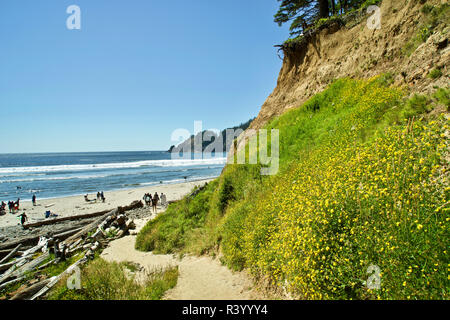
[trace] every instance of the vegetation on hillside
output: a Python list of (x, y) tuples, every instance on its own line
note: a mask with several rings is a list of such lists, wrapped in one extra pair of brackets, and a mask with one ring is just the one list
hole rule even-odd
[[(433, 109), (448, 107), (449, 88), (439, 89), (432, 97), (417, 95), (406, 99), (407, 92), (391, 86), (392, 76), (386, 75), (367, 80), (340, 79), (301, 106), (271, 121), (266, 127), (280, 129), (280, 172), (274, 177), (261, 177), (258, 165), (227, 165), (221, 176), (195, 195), (169, 206), (168, 211), (149, 223), (138, 236), (136, 247), (141, 250), (168, 252), (221, 253), (223, 262), (233, 269), (248, 268), (257, 278), (261, 277), (280, 287), (284, 287), (298, 298), (321, 299), (448, 299), (449, 289), (448, 228), (449, 224), (448, 149), (448, 120)], [(380, 268), (381, 290), (368, 289), (364, 282), (369, 278), (368, 269), (372, 264)]]

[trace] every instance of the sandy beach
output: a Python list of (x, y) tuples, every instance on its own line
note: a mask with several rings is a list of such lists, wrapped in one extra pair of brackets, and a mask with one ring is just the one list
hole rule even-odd
[[(125, 206), (136, 200), (142, 200), (145, 193), (151, 193), (152, 195), (157, 191), (159, 195), (162, 193), (166, 194), (167, 201), (179, 200), (188, 193), (196, 186), (202, 185), (212, 180), (213, 179), (174, 184), (162, 184), (154, 186), (144, 187), (133, 189), (104, 192), (106, 200), (103, 204), (101, 201), (93, 202), (85, 202), (84, 195), (40, 200), (37, 197), (37, 205), (33, 206), (31, 201), (25, 201), (29, 199), (21, 199), (20, 211), (15, 214), (10, 214), (8, 210), (6, 215), (0, 217), (0, 228), (15, 226), (19, 224), (18, 216), (24, 211), (28, 217), (28, 222), (31, 223), (41, 221), (45, 219), (44, 213), (49, 210), (60, 217), (72, 216), (97, 212), (115, 208), (119, 206)], [(89, 194), (89, 199), (96, 199), (96, 194)]]

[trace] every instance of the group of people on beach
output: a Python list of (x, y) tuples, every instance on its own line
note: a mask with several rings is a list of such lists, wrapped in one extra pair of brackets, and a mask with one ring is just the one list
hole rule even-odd
[(90, 195), (86, 194), (84, 197), (85, 201), (88, 202), (96, 202), (101, 200), (104, 203), (106, 199), (104, 195), (104, 193), (102, 190), (101, 192), (97, 192), (97, 197), (96, 199), (92, 199), (92, 200), (87, 197)]
[[(157, 205), (160, 203), (162, 207), (167, 207), (167, 199), (165, 194), (162, 192), (160, 196), (156, 191), (152, 197), (151, 193), (146, 193), (143, 198), (147, 206), (152, 206), (153, 212), (157, 213)], [(8, 205), (2, 200), (0, 207), (0, 215), (6, 214), (6, 206), (8, 206), (10, 213), (14, 214), (19, 211), (20, 203), (20, 197), (15, 201), (8, 201)], [(105, 202), (105, 196), (103, 191), (101, 192), (97, 192), (97, 199), (89, 199), (87, 193), (84, 197), (86, 202), (96, 201), (100, 201)], [(24, 211), (22, 214), (17, 217), (21, 220), (22, 227), (28, 218)], [(36, 206), (36, 196), (34, 193), (32, 197), (32, 202), (33, 206)], [(50, 217), (51, 212), (47, 210), (46, 214), (46, 218)]]
[(104, 193), (102, 190), (101, 192), (97, 192), (97, 198), (98, 202), (100, 200), (104, 203), (106, 199), (105, 198)]
[[(8, 206), (9, 212), (10, 213), (15, 214), (18, 210), (19, 212), (20, 204), (20, 198), (19, 198), (15, 201), (8, 201), (8, 204), (7, 204), (3, 201), (1, 202), (0, 209), (0, 215), (6, 214), (6, 206)], [(32, 202), (33, 206), (36, 206), (36, 196), (34, 193), (32, 197)]]
[[(0, 207), (0, 216), (6, 214), (6, 206), (8, 205), (9, 213), (14, 214), (18, 211), (19, 211), (20, 205), (20, 198), (19, 198), (15, 201), (8, 201), (7, 205), (4, 201), (1, 202)], [(28, 222), (28, 218), (24, 211), (23, 213), (18, 216), (18, 219), (19, 217), (22, 227), (27, 220)], [(34, 194), (33, 197), (33, 204), (35, 204), (36, 198)]]
[(162, 192), (160, 197), (156, 191), (152, 198), (152, 196), (151, 193), (146, 193), (143, 198), (144, 201), (147, 206), (152, 206), (154, 212), (156, 213), (157, 211), (157, 206), (159, 201), (161, 201), (161, 205), (165, 207), (167, 204), (167, 199), (165, 194), (163, 193)]
[(0, 207), (0, 214), (2, 215), (6, 213), (6, 206), (8, 205), (9, 211), (9, 213), (13, 213), (12, 214), (16, 213), (17, 210), (18, 212), (20, 205), (20, 198), (18, 198), (17, 201), (8, 201), (8, 203), (7, 205), (6, 203), (2, 201)]

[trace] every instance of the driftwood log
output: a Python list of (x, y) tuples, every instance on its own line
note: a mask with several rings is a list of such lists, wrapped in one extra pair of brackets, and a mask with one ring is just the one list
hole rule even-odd
[(109, 212), (104, 215), (80, 230), (80, 231), (66, 239), (66, 243), (70, 245), (71, 244), (80, 238), (85, 236), (90, 232), (98, 228), (98, 227), (103, 221), (109, 217), (116, 216), (121, 213), (123, 209), (120, 207), (118, 208), (113, 210)]
[(0, 265), (0, 272), (4, 271), (9, 269), (15, 265), (19, 264), (20, 263), (28, 258), (28, 256), (24, 256), (26, 257), (21, 257), (13, 261)]
[(23, 277), (17, 278), (13, 280), (11, 280), (2, 284), (0, 284), (0, 290), (11, 285), (21, 281), (26, 278), (25, 277), (24, 275)]
[[(43, 254), (44, 258), (39, 257), (36, 259), (32, 259), (34, 254), (43, 248), (47, 246), (48, 242), (47, 238), (41, 237), (37, 246), (25, 251), (22, 256), (18, 259), (10, 263), (11, 265), (7, 270), (7, 271), (0, 276), (0, 284), (8, 280), (12, 277), (16, 277), (21, 276), (27, 271), (31, 270), (46, 259), (50, 253)], [(33, 260), (32, 262), (28, 264), (28, 260)], [(39, 261), (39, 263), (35, 264), (35, 261)]]
[(0, 265), (0, 272), (2, 272), (2, 271), (10, 269), (11, 267), (18, 263), (20, 259), (15, 261), (14, 261)]
[(42, 236), (40, 235), (37, 235), (33, 236), (29, 236), (20, 238), (16, 240), (11, 241), (0, 244), (0, 250), (12, 248), (16, 247), (18, 244), (22, 244), (24, 246), (28, 245), (32, 245), (36, 243), (39, 239)]
[[(101, 247), (106, 246), (110, 240), (124, 236), (129, 229), (135, 228), (133, 220), (128, 219), (124, 212), (130, 210), (143, 207), (142, 201), (135, 201), (128, 206), (122, 207), (103, 213), (96, 219), (92, 222), (87, 221), (87, 226), (69, 229), (54, 235), (48, 232), (46, 236), (33, 236), (19, 239), (2, 245), (7, 248), (14, 248), (5, 252), (6, 256), (1, 260), (0, 269), (0, 288), (4, 288), (19, 282), (25, 278), (28, 273), (37, 270), (41, 270), (50, 265), (65, 259), (65, 253), (69, 256), (78, 251), (84, 250), (83, 257), (59, 275), (50, 279), (43, 280), (38, 277), (18, 292), (15, 295), (11, 300), (24, 299), (29, 299), (33, 300), (47, 294), (50, 289), (67, 274), (71, 273), (77, 266), (94, 257), (95, 252)], [(117, 235), (113, 238), (108, 236), (108, 240), (104, 236), (105, 230), (117, 230)], [(28, 244), (33, 242), (34, 246), (22, 252), (18, 251), (23, 247), (24, 243)], [(50, 257), (51, 248), (54, 247), (56, 259), (46, 262)], [(86, 237), (89, 232), (95, 232), (94, 236)], [(41, 250), (43, 254), (35, 256)], [(90, 215), (87, 217), (91, 218), (94, 216)], [(14, 261), (8, 261), (14, 258)]]
[(50, 278), (48, 282), (41, 289), (30, 298), (30, 300), (34, 300), (44, 295), (55, 285), (62, 279), (64, 275), (72, 273), (75, 269), (77, 267), (83, 263), (87, 261), (86, 256), (84, 256), (84, 257), (80, 259), (73, 264), (63, 272), (60, 275)]
[(70, 221), (82, 219), (86, 219), (93, 218), (104, 215), (104, 214), (109, 212), (111, 210), (104, 210), (104, 211), (87, 214), (78, 215), (59, 218), (46, 220), (33, 223), (24, 224), (23, 226), (25, 229), (33, 227), (37, 227), (47, 225), (55, 224), (67, 221)]
[[(35, 245), (38, 241), (40, 237), (48, 235), (48, 233), (49, 232), (41, 234), (32, 236), (23, 237), (0, 245), (0, 249), (12, 248), (18, 245), (18, 244), (27, 245)], [(74, 227), (70, 227), (60, 231), (57, 235), (52, 235), (52, 238), (61, 240), (61, 241), (74, 234), (82, 229), (82, 227), (72, 228)]]
[(18, 244), (9, 254), (2, 259), (0, 261), (0, 265), (5, 262), (6, 262), (11, 258), (15, 256), (15, 255), (21, 247), (22, 245), (23, 244)]
[(39, 282), (33, 285), (22, 290), (12, 297), (10, 300), (25, 300), (30, 298), (45, 287), (50, 281), (50, 279), (46, 279), (44, 280)]
[(20, 259), (11, 264), (11, 265), (0, 277), (0, 284), (1, 284), (10, 279), (12, 274), (19, 268), (23, 265), (28, 261), (28, 257), (24, 257)]
[(123, 211), (124, 212), (140, 208), (144, 207), (142, 201), (138, 200), (134, 201), (133, 201), (130, 205), (122, 207)]
[(11, 248), (9, 249), (4, 249), (0, 250), (0, 256), (4, 257), (11, 252)]
[(11, 274), (11, 277), (20, 277), (27, 273), (27, 272), (32, 270), (36, 268), (42, 263), (50, 257), (50, 255), (48, 251), (37, 258), (27, 263), (20, 268), (15, 271)]
[(106, 220), (111, 217), (116, 217), (125, 212), (131, 210), (144, 207), (142, 201), (135, 201), (128, 206), (123, 207), (119, 207), (109, 212), (97, 219), (93, 222), (85, 227), (80, 231), (74, 235), (66, 239), (66, 243), (70, 245), (70, 244), (78, 239), (78, 238), (86, 236), (90, 232), (95, 230)]

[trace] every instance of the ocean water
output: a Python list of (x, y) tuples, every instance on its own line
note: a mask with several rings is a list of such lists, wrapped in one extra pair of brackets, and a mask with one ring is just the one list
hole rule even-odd
[(0, 154), (0, 201), (16, 200), (19, 198), (25, 201), (30, 200), (34, 193), (38, 199), (43, 199), (67, 196), (97, 193), (99, 191), (109, 191), (156, 185), (162, 183), (166, 184), (205, 179), (219, 176), (226, 162), (226, 154), (218, 154), (202, 159), (195, 159), (192, 154), (189, 159), (171, 159), (171, 154), (164, 151), (150, 151), (146, 152), (109, 152), (87, 153), (51, 153), (29, 154)]

